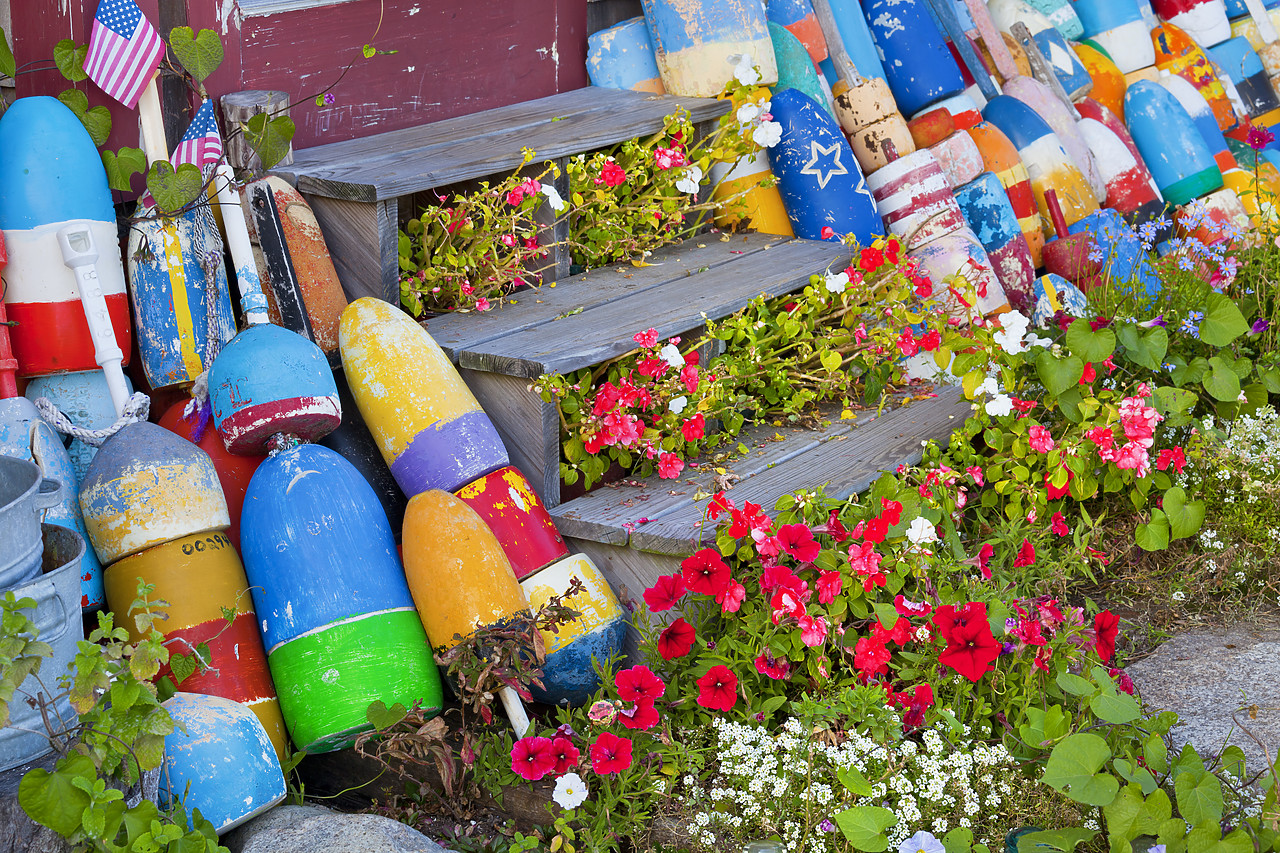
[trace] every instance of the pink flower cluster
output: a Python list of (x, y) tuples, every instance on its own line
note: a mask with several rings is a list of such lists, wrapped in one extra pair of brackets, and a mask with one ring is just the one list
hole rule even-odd
[(506, 199), (507, 203), (513, 206), (518, 206), (528, 197), (536, 196), (541, 190), (541, 183), (534, 178), (529, 178), (524, 181), (508, 192)]
[(657, 147), (653, 152), (656, 165), (663, 170), (682, 167), (688, 165), (684, 152), (678, 148), (667, 148)]
[(1100, 459), (1114, 463), (1118, 468), (1134, 470), (1137, 477), (1145, 477), (1150, 469), (1149, 448), (1154, 444), (1154, 429), (1163, 418), (1154, 408), (1146, 405), (1145, 400), (1151, 393), (1149, 387), (1144, 383), (1138, 387), (1136, 395), (1122, 400), (1119, 408), (1120, 424), (1125, 443), (1120, 445), (1113, 426), (1099, 427), (1086, 431), (1085, 436), (1096, 445)]

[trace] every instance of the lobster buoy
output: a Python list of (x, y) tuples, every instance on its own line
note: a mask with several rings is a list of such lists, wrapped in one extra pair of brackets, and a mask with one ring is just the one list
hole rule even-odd
[(1079, 40), (1084, 33), (1084, 27), (1077, 8), (1080, 2), (1069, 2), (1069, 0), (1026, 0), (1031, 7), (1045, 16), (1048, 21), (1058, 30), (1065, 40)]
[[(7, 251), (3, 298), (7, 310), (12, 348), (21, 377), (99, 368), (74, 272), (62, 262), (57, 233), (72, 223), (87, 226), (99, 247), (118, 244), (115, 212), (100, 155), (80, 120), (67, 106), (51, 96), (17, 98), (0, 117), (0, 227)], [(127, 362), (131, 340), (124, 272), (117, 253), (105, 253), (96, 268), (116, 341)]]
[(1090, 316), (1087, 296), (1079, 288), (1060, 276), (1050, 273), (1037, 278), (1035, 290), (1036, 306), (1032, 315), (1032, 323), (1038, 327), (1044, 327), (1060, 312), (1077, 318)]
[(1220, 170), (1224, 172), (1236, 168), (1237, 163), (1215, 118), (1209, 105), (1192, 84), (1180, 76), (1163, 72), (1159, 82), (1177, 101), (1189, 115), (1211, 153)]
[(873, 199), (849, 144), (833, 120), (820, 105), (796, 89), (788, 89), (773, 96), (771, 110), (775, 120), (782, 125), (781, 141), (768, 151), (773, 172), (796, 235), (808, 239), (822, 239), (823, 228), (830, 228), (838, 235), (853, 234), (862, 245), (869, 245), (883, 230)]
[(165, 761), (160, 779), (160, 801), (181, 800), (188, 810), (196, 810), (212, 824), (217, 833), (225, 833), (282, 802), (287, 792), (281, 764), (273, 752), (272, 744), (258, 719), (247, 709), (234, 701), (214, 696), (179, 691), (162, 704), (177, 724), (173, 732), (165, 737)]
[(868, 182), (889, 233), (899, 238), (909, 250), (964, 227), (964, 218), (940, 164), (929, 150), (921, 150), (894, 161), (868, 178)]
[(862, 5), (870, 31), (882, 58), (886, 78), (903, 115), (915, 115), (934, 103), (965, 91), (965, 84), (960, 69), (932, 18), (926, 11), (924, 2), (903, 3), (898, 0), (864, 0)]
[(497, 430), (445, 354), (423, 327), (394, 305), (367, 296), (354, 302), (343, 312), (340, 336), (344, 372), (360, 411), (400, 488), (409, 497), (435, 487), (451, 491), (510, 463)]
[[(1083, 25), (1085, 36), (1099, 47), (1097, 51), (1085, 45), (1076, 48), (1087, 69), (1105, 54), (1121, 75), (1154, 65), (1155, 55), (1149, 34), (1150, 30), (1143, 17), (1136, 0), (1076, 0), (1074, 5)], [(1103, 102), (1107, 102), (1099, 93), (1097, 87), (1098, 77), (1094, 76), (1095, 86), (1091, 96)], [(1083, 47), (1096, 56), (1089, 58), (1079, 48)]]
[(284, 719), (295, 744), (309, 754), (346, 748), (358, 734), (370, 728), (365, 712), (374, 700), (411, 707), (417, 701), (429, 712), (441, 709), (442, 686), (401, 567), (392, 533), (373, 489), (352, 465), (324, 446), (304, 444), (277, 451), (261, 463), (247, 490), (241, 526), (244, 566)]
[(1107, 186), (1107, 196), (1103, 206), (1115, 210), (1134, 221), (1142, 223), (1162, 216), (1165, 206), (1153, 179), (1142, 164), (1138, 163), (1126, 146), (1107, 126), (1094, 119), (1083, 119), (1080, 128), (1093, 153)]
[(647, 24), (642, 16), (637, 16), (591, 34), (588, 38), (587, 69), (591, 84), (602, 88), (623, 89), (665, 94)]
[(454, 494), (481, 518), (495, 535), (517, 579), (522, 579), (569, 555), (569, 551), (545, 507), (524, 476), (516, 468), (508, 466), (462, 487)]
[(1039, 267), (1044, 238), (1041, 222), (1029, 176), (1016, 148), (1006, 135), (990, 122), (982, 121), (968, 131), (982, 154), (985, 169), (995, 175), (1002, 185), (1009, 200), (1011, 208), (1018, 221), (1020, 230), (1030, 250), (1033, 267)]
[(1165, 200), (1175, 206), (1223, 187), (1222, 175), (1207, 145), (1191, 118), (1168, 90), (1154, 83), (1141, 81), (1130, 88), (1126, 95), (1126, 112), (1130, 131)]
[(1233, 84), (1254, 124), (1269, 128), (1280, 122), (1280, 100), (1272, 86), (1258, 54), (1244, 38), (1236, 37), (1227, 40), (1208, 49), (1211, 60), (1224, 71)]
[[(1209, 104), (1220, 129), (1226, 131), (1239, 124), (1239, 118), (1228, 94), (1213, 65), (1198, 44), (1184, 31), (1170, 22), (1151, 30), (1150, 36), (1156, 53), (1155, 67), (1182, 77), (1192, 84)], [(1158, 80), (1158, 74), (1153, 76)]]
[[(99, 429), (110, 427), (117, 419), (117, 413), (113, 404), (105, 375), (101, 369), (39, 376), (28, 381), (24, 395), (33, 402), (41, 397), (48, 398), (75, 426), (87, 429)], [(73, 437), (67, 449), (78, 480), (83, 478), (97, 448)], [(133, 386), (126, 375), (124, 381), (129, 394), (133, 393)]]
[[(104, 572), (108, 605), (116, 614), (128, 614), (140, 581), (155, 586), (155, 596), (168, 602), (167, 619), (158, 626), (164, 635), (164, 644), (175, 654), (190, 654), (200, 643), (208, 643), (209, 655), (205, 668), (183, 679), (178, 687), (186, 692), (217, 696), (243, 704), (255, 714), (266, 731), (281, 762), (289, 757), (288, 737), (270, 674), (243, 566), (229, 538), (221, 531), (182, 537), (119, 560)], [(143, 637), (132, 620), (120, 619), (134, 643)], [(171, 674), (167, 665), (160, 670), (159, 677)], [(227, 612), (233, 614), (228, 624)]]
[(999, 179), (992, 172), (983, 172), (970, 182), (956, 189), (955, 197), (967, 223), (983, 246), (1011, 306), (1018, 311), (1030, 311), (1034, 304), (1032, 300), (1035, 275), (1035, 268), (1027, 242), (1022, 234), (1019, 222)]
[[(976, 314), (987, 315), (1008, 307), (1008, 302), (988, 256), (974, 233), (966, 225), (956, 230), (909, 251), (908, 256), (917, 261), (921, 270), (935, 284), (931, 297), (943, 301), (951, 315), (963, 319), (970, 319)], [(962, 276), (973, 289), (972, 297), (948, 286), (944, 292), (939, 289), (946, 278), (956, 275)], [(967, 300), (976, 296), (976, 304), (969, 304)]]
[(1199, 45), (1207, 47), (1217, 44), (1231, 37), (1230, 26), (1224, 0), (1152, 0), (1152, 8), (1167, 24), (1171, 24), (1185, 31), (1187, 35)]
[(976, 143), (969, 134), (957, 131), (929, 148), (938, 161), (951, 187), (958, 187), (975, 179), (984, 168), (982, 155)]
[[(730, 227), (741, 221), (747, 221), (754, 230), (762, 233), (794, 237), (794, 232), (763, 148), (742, 156), (735, 164), (713, 163), (709, 174), (713, 185), (712, 197), (722, 206), (718, 209), (715, 220), (719, 227)], [(761, 186), (767, 180), (771, 186)]]
[(907, 122), (898, 111), (891, 91), (884, 79), (866, 78), (862, 84), (845, 90), (835, 95), (835, 110), (837, 118), (850, 143), (855, 156), (864, 175), (870, 175), (893, 159), (887, 153), (891, 146), (897, 156), (905, 156), (917, 150)]
[(1021, 0), (990, 0), (988, 7), (995, 25), (1003, 32), (1012, 34), (1013, 25), (1020, 22), (1026, 26), (1037, 46), (1069, 97), (1073, 99), (1087, 94), (1092, 86), (1091, 78), (1083, 65), (1062, 35), (1045, 16)]
[(1106, 190), (1087, 146), (1080, 134), (1077, 125), (1080, 116), (1060, 101), (1047, 86), (1032, 78), (1020, 77), (1005, 82), (1004, 93), (1021, 101), (1037, 113), (1053, 130), (1063, 147), (1085, 177), (1098, 202), (1105, 198)]
[[(769, 21), (785, 28), (804, 48), (815, 68), (829, 58), (828, 47), (820, 25), (810, 0), (772, 0), (767, 5), (766, 10)], [(775, 51), (778, 40), (774, 37)]]
[[(1228, 3), (1228, 8), (1232, 18), (1232, 35), (1245, 38), (1258, 54), (1267, 73), (1273, 78), (1280, 73), (1280, 40), (1268, 44), (1263, 38), (1257, 22), (1246, 13), (1237, 18), (1231, 11), (1232, 4)], [(1267, 2), (1267, 8), (1272, 27), (1280, 26), (1280, 10), (1273, 3)]]
[(967, 92), (944, 100), (935, 105), (932, 109), (944, 109), (951, 115), (955, 129), (961, 131), (970, 129), (982, 121), (980, 106)]
[(648, 25), (658, 67), (667, 93), (682, 96), (713, 97), (721, 93), (734, 76), (734, 65), (728, 57), (745, 55), (760, 67), (761, 83), (769, 86), (777, 81), (778, 75), (763, 0), (705, 0), (693, 6), (680, 0), (642, 0), (645, 21)]
[(1249, 213), (1234, 190), (1225, 187), (1198, 200), (1198, 205), (1187, 205), (1179, 211), (1176, 217), (1179, 230), (1187, 237), (1205, 246), (1212, 246), (1233, 241), (1249, 229)]
[[(1118, 115), (1122, 116), (1123, 106), (1123, 96), (1127, 86), (1124, 75), (1106, 54), (1085, 44), (1076, 45), (1076, 51), (1089, 73), (1093, 82), (1090, 97), (1102, 103)], [(1150, 43), (1145, 38), (1143, 43)]]
[(1103, 209), (1071, 227), (1069, 232), (1074, 235), (1087, 235), (1096, 241), (1101, 258), (1103, 280), (1119, 286), (1120, 292), (1127, 292), (1137, 284), (1148, 299), (1155, 296), (1161, 291), (1161, 280), (1151, 262), (1149, 253), (1138, 236), (1121, 215), (1115, 210)]
[(778, 71), (778, 80), (774, 89), (775, 95), (786, 89), (797, 89), (819, 104), (829, 105), (829, 89), (824, 88), (824, 83), (803, 44), (788, 30), (775, 22), (770, 21), (769, 30), (773, 45)]
[(951, 135), (956, 131), (955, 121), (950, 112), (943, 107), (932, 107), (909, 121), (908, 125), (915, 148), (929, 148)]
[[(865, 78), (872, 78), (884, 81), (886, 75), (876, 46), (869, 29), (858, 0), (827, 0), (844, 47), (858, 71)], [(829, 56), (822, 64), (822, 69), (828, 80), (834, 85), (839, 78)]]
[(1162, 243), (1172, 235), (1172, 223), (1166, 215), (1167, 207), (1156, 183), (1145, 163), (1139, 150), (1128, 130), (1115, 114), (1095, 100), (1086, 98), (1076, 104), (1077, 111), (1083, 118), (1097, 121), (1110, 131), (1127, 149), (1149, 184), (1156, 200), (1142, 206), (1128, 215), (1129, 221), (1137, 228), (1152, 223), (1156, 229), (1156, 245)]

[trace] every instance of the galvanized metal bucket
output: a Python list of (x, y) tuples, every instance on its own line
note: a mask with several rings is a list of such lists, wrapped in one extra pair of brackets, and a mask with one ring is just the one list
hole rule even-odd
[(44, 510), (57, 505), (61, 499), (63, 485), (57, 480), (43, 477), (40, 468), (32, 462), (0, 455), (0, 591), (39, 575), (41, 564), (41, 520)]
[(66, 694), (59, 690), (58, 681), (73, 661), (83, 634), (80, 600), (80, 561), (86, 547), (84, 539), (72, 529), (45, 523), (42, 527), (43, 557), (39, 576), (11, 589), (17, 599), (28, 598), (36, 600), (36, 608), (23, 610), (35, 624), (38, 639), (53, 646), (52, 658), (44, 660), (38, 673), (29, 677), (19, 686), (9, 703), (10, 725), (0, 729), (0, 773), (47, 754), (52, 748), (38, 702), (34, 707), (28, 701), (42, 694), (47, 701), (59, 696), (48, 711), (49, 722), (57, 732), (77, 725), (77, 717)]

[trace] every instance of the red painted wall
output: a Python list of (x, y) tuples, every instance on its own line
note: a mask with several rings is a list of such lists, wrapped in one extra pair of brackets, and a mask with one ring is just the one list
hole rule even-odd
[[(222, 67), (206, 82), (212, 96), (247, 89), (279, 89), (294, 98), (295, 146), (301, 148), (439, 120), (586, 86), (586, 0), (357, 0), (267, 15), (246, 15), (234, 0), (186, 0), (187, 23), (195, 29), (212, 28), (221, 35), (226, 53)], [(19, 64), (51, 58), (54, 44), (64, 37), (86, 42), (98, 0), (22, 1), (13, 3), (15, 50)], [(105, 103), (112, 107), (115, 127), (108, 147), (137, 144), (136, 118), (86, 82), (78, 85), (89, 93), (91, 105)], [(19, 94), (56, 94), (68, 85), (55, 70), (19, 76)], [(137, 0), (144, 13), (156, 23), (160, 0)], [(317, 108), (313, 98), (330, 85), (334, 104)], [(366, 43), (386, 52), (366, 60), (360, 51)]]

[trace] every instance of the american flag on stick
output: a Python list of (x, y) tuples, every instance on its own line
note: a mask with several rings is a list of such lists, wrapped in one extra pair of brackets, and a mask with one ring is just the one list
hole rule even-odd
[(207, 165), (215, 164), (222, 158), (223, 148), (214, 114), (213, 103), (210, 99), (205, 99), (197, 111), (171, 159), (174, 168), (183, 163), (192, 163), (203, 171)]
[(87, 74), (105, 92), (131, 109), (135, 107), (143, 91), (152, 78), (167, 49), (164, 42), (133, 0), (101, 0), (95, 17), (84, 67)]

